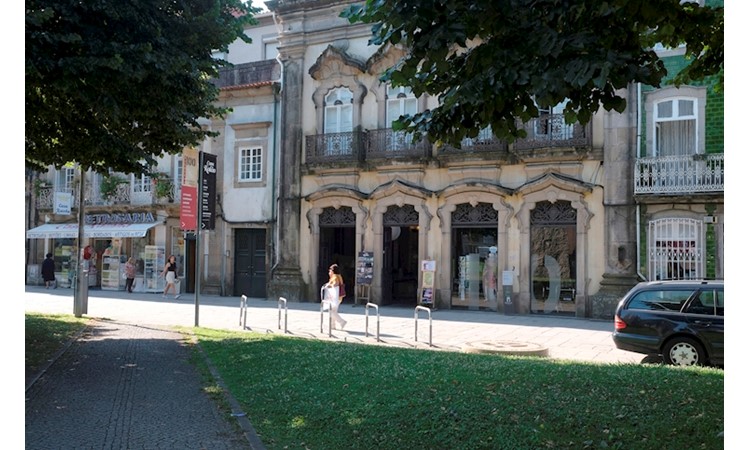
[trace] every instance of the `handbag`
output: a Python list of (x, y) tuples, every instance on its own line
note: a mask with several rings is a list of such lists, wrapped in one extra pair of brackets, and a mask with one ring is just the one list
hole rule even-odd
[(342, 283), (339, 287), (339, 297), (345, 297), (346, 295), (346, 293), (345, 284)]

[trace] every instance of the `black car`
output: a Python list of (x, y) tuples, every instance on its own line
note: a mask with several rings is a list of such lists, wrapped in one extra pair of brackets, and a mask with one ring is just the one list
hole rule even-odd
[(632, 288), (619, 303), (615, 311), (613, 340), (618, 349), (649, 355), (659, 355), (665, 363), (676, 365), (712, 365), (723, 366), (724, 350), (724, 281), (681, 280), (679, 281), (665, 281), (643, 282)]

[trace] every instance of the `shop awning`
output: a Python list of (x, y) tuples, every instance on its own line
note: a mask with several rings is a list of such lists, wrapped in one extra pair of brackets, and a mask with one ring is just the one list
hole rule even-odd
[[(84, 237), (89, 238), (122, 238), (145, 237), (149, 229), (159, 224), (155, 222), (153, 223), (111, 224), (106, 224), (84, 225)], [(27, 231), (26, 234), (27, 239), (62, 238), (78, 238), (78, 223), (69, 223), (67, 224), (45, 224)]]

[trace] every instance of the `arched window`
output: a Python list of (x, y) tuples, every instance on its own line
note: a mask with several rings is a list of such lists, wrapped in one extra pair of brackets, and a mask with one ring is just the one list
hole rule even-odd
[(386, 93), (386, 127), (391, 128), (394, 121), (398, 119), (402, 115), (413, 115), (417, 113), (417, 100), (410, 88), (401, 86), (397, 87), (388, 85)]
[(350, 132), (353, 130), (353, 93), (347, 88), (340, 87), (331, 90), (325, 97), (324, 128), (324, 134)]

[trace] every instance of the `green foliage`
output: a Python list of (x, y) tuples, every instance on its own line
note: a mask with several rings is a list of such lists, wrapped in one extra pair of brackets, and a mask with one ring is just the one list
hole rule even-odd
[(196, 328), (192, 331), (233, 396), (238, 400), (268, 449), (299, 448), (322, 449), (368, 448), (387, 449), (466, 449), (617, 448), (662, 449), (667, 441), (669, 448), (723, 449), (724, 405), (724, 375), (722, 370), (706, 368), (681, 368), (659, 365), (620, 365), (554, 361), (538, 358), (509, 357), (331, 342), (249, 332), (240, 333)]
[(117, 175), (107, 175), (102, 178), (100, 186), (100, 192), (103, 199), (107, 200), (116, 195), (117, 191), (119, 185), (129, 183), (126, 179), (121, 176)]
[(627, 103), (617, 92), (635, 82), (658, 87), (666, 73), (663, 63), (649, 47), (659, 42), (672, 48), (686, 42), (686, 55), (692, 62), (676, 81), (723, 72), (723, 8), (697, 7), (689, 2), (682, 5), (676, 0), (616, 0), (605, 2), (590, 0), (559, 1), (555, 0), (368, 0), (363, 4), (351, 5), (341, 14), (352, 22), (372, 23), (371, 45), (402, 45), (409, 52), (398, 65), (385, 72), (381, 79), (396, 85), (409, 85), (417, 96), (424, 94), (438, 96), (440, 106), (402, 119), (404, 128), (415, 133), (416, 139), (424, 132), (431, 141), (444, 141), (456, 145), (465, 136), (474, 137), (489, 124), (497, 136), (511, 141), (526, 134), (516, 120), (526, 122), (539, 115), (538, 107), (550, 107), (568, 99), (564, 112), (567, 121), (585, 124), (600, 107), (621, 112)]
[(251, 14), (258, 11), (241, 0), (147, 0), (132, 2), (105, 0), (95, 2), (72, 0), (28, 0), (26, 4), (25, 43), (26, 54), (25, 65), (26, 163), (32, 168), (44, 171), (50, 164), (59, 167), (70, 161), (104, 174), (110, 167), (118, 172), (142, 174), (155, 164), (155, 160), (166, 153), (173, 154), (214, 134), (201, 128), (199, 118), (223, 116), (227, 109), (213, 105), (219, 91), (210, 81), (226, 63), (211, 56), (214, 51), (225, 51), (230, 43), (238, 38), (249, 40), (244, 33), (244, 25), (255, 22)]
[(171, 179), (168, 174), (159, 172), (151, 175), (152, 179), (154, 183), (154, 193), (157, 198), (166, 198), (173, 199), (174, 194), (173, 189), (173, 184)]

